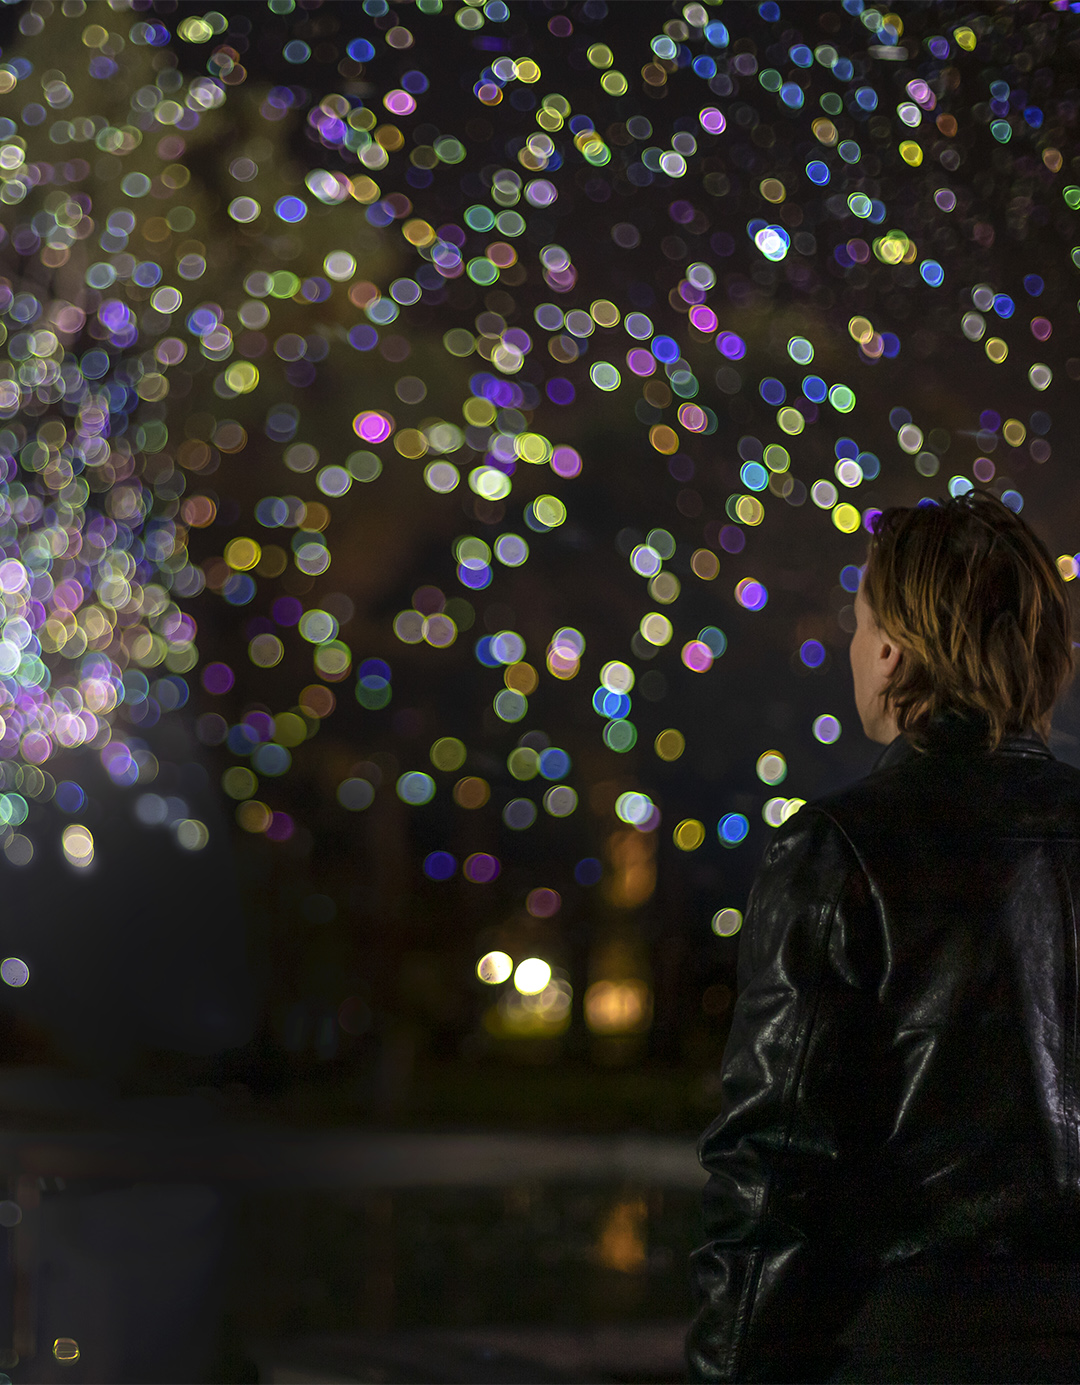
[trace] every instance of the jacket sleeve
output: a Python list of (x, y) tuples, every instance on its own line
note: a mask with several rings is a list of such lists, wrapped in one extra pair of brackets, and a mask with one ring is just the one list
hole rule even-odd
[(826, 1380), (842, 1359), (836, 1340), (865, 1290), (871, 1266), (864, 1232), (872, 1223), (876, 1088), (872, 1075), (880, 1025), (875, 991), (882, 968), (882, 934), (870, 884), (846, 836), (824, 811), (807, 806), (780, 827), (752, 889), (739, 945), (738, 993), (721, 1076), (721, 1113), (699, 1142), (699, 1158), (710, 1175), (703, 1198), (707, 1241), (691, 1258), (698, 1312), (686, 1342), (691, 1380), (715, 1382)]

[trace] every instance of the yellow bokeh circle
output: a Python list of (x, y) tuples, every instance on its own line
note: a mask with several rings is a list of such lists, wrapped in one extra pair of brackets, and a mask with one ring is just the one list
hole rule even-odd
[(253, 539), (240, 537), (232, 540), (226, 545), (224, 552), (224, 558), (229, 567), (236, 571), (248, 571), (256, 567), (261, 559), (262, 551), (261, 545)]
[(672, 727), (659, 732), (654, 742), (654, 749), (660, 759), (670, 762), (676, 760), (681, 757), (685, 749), (685, 738), (682, 732)]
[(703, 823), (696, 819), (687, 819), (680, 822), (674, 830), (673, 835), (674, 844), (679, 849), (687, 852), (695, 850), (703, 844), (706, 836), (706, 831)]

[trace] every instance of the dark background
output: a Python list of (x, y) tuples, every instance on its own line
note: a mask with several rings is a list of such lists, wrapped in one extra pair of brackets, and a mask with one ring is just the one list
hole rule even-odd
[[(866, 527), (842, 534), (806, 491), (834, 474), (840, 437), (880, 458), (880, 474), (838, 497), (867, 511), (944, 497), (980, 458), (1074, 576), (1078, 265), (1077, 18), (1065, 5), (897, 5), (869, 28), (857, 3), (698, 6), (728, 37), (713, 43), (682, 6), (656, 3), (489, 5), (476, 29), (412, 5), (222, 3), (189, 41), (177, 30), (203, 10), (162, 0), (123, 9), (65, 4), (8, 5), (0, 14), (0, 61), (33, 64), (2, 103), (42, 178), (4, 211), (0, 269), (14, 292), (80, 304), (87, 329), (60, 342), (67, 392), (25, 393), (0, 438), (10, 484), (43, 489), (23, 450), (50, 418), (72, 423), (88, 393), (109, 387), (111, 444), (134, 457), (141, 583), (159, 582), (199, 627), (181, 708), (163, 691), (118, 706), (113, 735), (156, 757), (157, 779), (120, 787), (90, 751), (58, 754), (42, 769), (82, 787), (97, 854), (89, 872), (70, 868), (58, 846), (68, 813), (47, 786), (29, 799), (30, 866), (3, 859), (3, 949), (31, 965), (31, 984), (2, 996), (6, 1064), (42, 1078), (8, 1100), (19, 1120), (69, 1120), (74, 1078), (126, 1100), (198, 1096), (223, 1120), (301, 1128), (475, 1130), (694, 1137), (714, 1115), (739, 941), (711, 931), (718, 909), (742, 908), (770, 832), (761, 808), (775, 794), (811, 799), (867, 772), (879, 750), (862, 736), (850, 692), (851, 572), (864, 559)], [(462, 483), (446, 496), (423, 486), (423, 464), (381, 443), (382, 474), (334, 500), (283, 461), (297, 441), (339, 466), (358, 445), (350, 423), (360, 408), (389, 411), (399, 429), (449, 420), (500, 371), (443, 346), (450, 329), (529, 332), (516, 422), (582, 455), (576, 480), (519, 462), (506, 500), (484, 501), (466, 483), (485, 443), (451, 454)], [(540, 302), (585, 309), (598, 298), (649, 316), (676, 344), (714, 423), (706, 435), (684, 429), (662, 367), (645, 383), (624, 368), (624, 328), (596, 329), (576, 361), (556, 360), (532, 314)], [(498, 169), (553, 180), (558, 200), (523, 213), (517, 263), (489, 285), (435, 275), (400, 232), (408, 217), (463, 231), (467, 261), (500, 234), (468, 229), (465, 208), (487, 204)], [(242, 536), (287, 549), (294, 530), (261, 526), (254, 507), (273, 494), (320, 506), (331, 565), (321, 576), (262, 563), (246, 600), (229, 596), (226, 544)], [(491, 949), (547, 960), (573, 989), (569, 1024), (525, 1035), (501, 1020), (475, 965)], [(225, 741), (227, 729), (293, 711), (305, 735), (283, 776), (260, 774), (255, 795), (282, 830), (245, 831), (221, 777), (249, 760)], [(565, 748), (578, 811), (515, 832), (502, 819), (505, 802), (549, 787), (512, 778), (506, 759), (520, 742)], [(356, 257), (355, 284), (415, 277), (423, 293), (363, 351), (349, 337), (369, 319), (322, 265), (335, 249)], [(385, 168), (370, 171), (308, 118), (332, 94), (401, 132)], [(480, 637), (518, 631), (540, 680), (523, 721), (507, 724), (492, 709), (503, 675), (474, 654)], [(273, 616), (283, 594), (336, 615), (351, 663), (341, 680), (319, 679), (309, 644)], [(553, 92), (602, 137), (609, 160), (590, 164), (564, 126), (550, 168), (528, 172), (518, 157)], [(649, 1223), (659, 1283), (693, 1240), (692, 1210), (674, 1233), (649, 1191), (612, 1194), (630, 1241)], [(453, 544), (510, 531), (528, 538), (530, 559), (474, 591), (459, 580)], [(796, 406), (808, 371), (856, 391), (851, 414), (805, 404), (806, 431), (786, 437), (758, 386), (777, 377)], [(633, 667), (633, 750), (609, 750), (590, 700), (608, 660)], [(735, 522), (743, 463), (772, 441), (789, 447), (794, 489), (761, 491), (762, 523)], [(621, 1033), (590, 1029), (582, 1002), (590, 985), (644, 986), (652, 1019)], [(688, 323), (679, 287), (692, 263), (716, 274), (705, 300), (747, 349), (732, 363)], [(142, 794), (179, 795), (210, 836), (197, 854), (137, 817)], [(671, 534), (678, 601), (658, 604), (627, 558), (654, 528)], [(459, 636), (448, 650), (396, 639), (394, 616), (425, 602), (454, 611)], [(323, 205), (303, 183), (314, 169), (377, 179), (379, 201)], [(211, 75), (221, 98), (187, 129), (156, 121), (154, 107)], [(1010, 353), (1000, 366), (960, 326), (982, 284), (1014, 307), (982, 316)], [(896, 228), (916, 242), (913, 264), (859, 263), (843, 248)], [(267, 298), (269, 326), (244, 330), (250, 274), (294, 272), (296, 291)], [(543, 651), (562, 626), (585, 635), (581, 672), (566, 682), (547, 673)], [(155, 262), (185, 302), (167, 322), (122, 261)], [(234, 337), (227, 363), (208, 360), (186, 315), (208, 303)], [(678, 650), (708, 625), (722, 628), (728, 647), (704, 676), (683, 667)], [(63, 246), (41, 216), (58, 190), (83, 196), (86, 218)], [(370, 658), (390, 664), (392, 698), (383, 709), (360, 705), (356, 684)], [(508, 80), (496, 105), (476, 93), (505, 56), (537, 62), (539, 81)], [(695, 135), (684, 177), (647, 170), (644, 149), (670, 150), (679, 132)], [(618, 821), (616, 799), (630, 790), (650, 795), (661, 821), (646, 833)], [(793, 245), (782, 262), (766, 261), (746, 228), (756, 217), (786, 228)], [(578, 281), (565, 293), (545, 282), (539, 252), (554, 243), (569, 251)], [(100, 324), (102, 303), (119, 297), (136, 317), (138, 337), (120, 346)], [(90, 469), (81, 523), (117, 510), (109, 475)], [(650, 658), (634, 632), (650, 609), (670, 616), (675, 638)], [(189, 564), (158, 562), (148, 537), (169, 523), (183, 531)], [(528, 502), (555, 493), (568, 519), (549, 533), (528, 528)], [(848, 326), (859, 315), (899, 343), (892, 355), (861, 351)], [(258, 364), (257, 390), (222, 394), (220, 374), (239, 358)], [(433, 775), (435, 798), (410, 807), (394, 788), (409, 770)], [(1065, 700), (1052, 744), (1064, 759), (1077, 756), (1076, 708)], [(628, 91), (609, 96), (588, 53), (606, 43)], [(500, 1321), (514, 1312), (478, 1290), (456, 1321)], [(416, 112), (393, 118), (381, 98), (419, 72)], [(276, 668), (254, 666), (248, 641), (273, 631), (285, 646)], [(486, 807), (460, 808), (451, 789), (466, 774), (488, 781)], [(499, 858), (498, 880), (473, 885), (460, 867), (476, 851)], [(432, 767), (430, 746), (458, 736), (467, 757), (452, 773)], [(347, 812), (337, 787), (357, 776), (373, 784), (371, 807)], [(848, 164), (812, 130), (825, 115), (860, 154)], [(913, 129), (897, 113), (920, 79), (934, 96)], [(594, 359), (613, 360), (624, 379), (612, 394), (589, 383)], [(762, 784), (754, 766), (771, 749), (787, 759), (782, 786)], [(126, 126), (142, 136), (127, 154), (99, 147), (99, 132)], [(886, 207), (878, 225), (852, 215), (846, 198), (861, 191)], [(734, 589), (747, 576), (769, 589), (763, 610), (743, 609)], [(730, 812), (749, 819), (747, 839), (726, 848), (716, 826)], [(52, 139), (58, 119), (94, 119), (94, 139)], [(672, 839), (683, 819), (704, 823), (705, 844), (686, 853)], [(670, 727), (685, 735), (686, 753), (668, 764), (652, 745)], [(163, 369), (152, 352), (170, 334), (186, 342), (186, 359)], [(926, 435), (918, 461), (897, 443), (905, 413)], [(558, 891), (558, 913), (538, 919), (526, 907), (533, 889)], [(291, 226), (272, 209), (288, 193), (306, 199), (307, 216)], [(462, 141), (461, 161), (431, 163), (427, 151), (449, 134)], [(81, 382), (78, 367), (94, 349), (109, 353), (106, 377)], [(234, 672), (229, 691), (207, 692), (202, 670), (221, 662)], [(142, 399), (135, 386), (152, 369), (169, 380), (163, 399)], [(242, 225), (227, 210), (238, 195), (258, 198), (262, 215)], [(826, 712), (843, 725), (836, 744), (819, 744), (810, 728)], [(424, 862), (437, 850), (454, 856), (451, 879), (429, 879)], [(97, 291), (85, 276), (99, 262), (120, 267), (116, 285)], [(797, 367), (786, 348), (796, 334), (814, 343), (813, 366)], [(658, 422), (679, 430), (673, 458), (649, 444)], [(804, 92), (790, 107), (762, 78), (774, 72)], [(718, 577), (705, 582), (690, 564), (702, 548), (717, 555)], [(554, 404), (544, 389), (554, 376), (574, 384), (574, 403)], [(101, 240), (115, 209), (134, 213), (131, 232)], [(11, 557), (47, 517), (4, 532)], [(581, 1197), (579, 1219), (595, 1238), (605, 1215)], [(294, 1326), (341, 1325), (336, 1310), (313, 1309)], [(698, 115), (708, 105), (725, 113), (726, 130), (710, 136)], [(47, 111), (46, 82), (67, 83), (71, 102)], [(311, 686), (334, 693), (330, 715), (310, 714)], [(111, 1120), (108, 1101), (89, 1096), (81, 1120)], [(120, 189), (132, 170), (152, 180), (141, 200)], [(55, 686), (74, 675), (60, 652), (47, 658)], [(401, 377), (423, 380), (424, 400), (401, 400)], [(177, 277), (185, 254), (205, 258), (200, 278)], [(298, 362), (274, 353), (288, 333), (302, 339)], [(1028, 383), (1034, 361), (1054, 372), (1045, 392)], [(542, 1204), (507, 1195), (510, 1222)], [(147, 230), (183, 205), (185, 229)], [(814, 158), (831, 166), (827, 187), (804, 172)], [(928, 258), (945, 270), (940, 288), (919, 275)], [(282, 404), (297, 413), (292, 435), (273, 419)], [(810, 669), (798, 652), (813, 639), (824, 658)], [(5, 789), (19, 789), (17, 757), (7, 760)], [(914, 167), (898, 151), (905, 138), (923, 151)], [(783, 183), (781, 204), (763, 197), (765, 179)], [(75, 574), (74, 559), (55, 559), (52, 578)], [(424, 1318), (400, 1305), (379, 1323)], [(87, 47), (89, 24), (114, 36)], [(8, 349), (26, 326), (8, 317)]]

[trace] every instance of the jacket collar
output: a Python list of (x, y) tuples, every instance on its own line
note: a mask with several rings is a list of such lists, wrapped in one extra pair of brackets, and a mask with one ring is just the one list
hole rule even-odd
[[(902, 732), (883, 751), (873, 766), (872, 773), (891, 768), (923, 753), (938, 754), (965, 754), (978, 753), (982, 750), (985, 724), (978, 718), (947, 710), (935, 716), (930, 722), (926, 752), (920, 752)], [(1017, 754), (1032, 758), (1050, 759), (1054, 758), (1044, 741), (1032, 730), (1005, 736), (995, 753)]]

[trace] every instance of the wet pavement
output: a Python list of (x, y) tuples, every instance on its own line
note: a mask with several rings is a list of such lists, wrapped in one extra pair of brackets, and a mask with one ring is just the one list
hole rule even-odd
[[(412, 1382), (644, 1382), (653, 1385), (682, 1379), (682, 1338), (691, 1310), (686, 1258), (698, 1239), (703, 1178), (691, 1140), (644, 1135), (593, 1136), (464, 1131), (325, 1130), (308, 1132), (218, 1120), (199, 1103), (125, 1102), (111, 1128), (34, 1130), (31, 1119), (0, 1133), (0, 1166), (19, 1219), (0, 1233), (9, 1240), (14, 1310), (7, 1367), (12, 1381), (179, 1379), (154, 1357), (155, 1341), (186, 1338), (219, 1355), (214, 1380)], [(76, 1362), (53, 1361), (50, 1347), (61, 1336), (79, 1341), (82, 1355)], [(120, 1307), (143, 1294), (139, 1324), (128, 1323)], [(225, 1349), (210, 1347), (214, 1321), (224, 1321)], [(194, 1353), (185, 1378), (201, 1378)]]
[(644, 1385), (664, 1385), (684, 1379), (682, 1352), (686, 1323), (670, 1322), (612, 1325), (576, 1330), (536, 1326), (377, 1335), (329, 1334), (291, 1341), (256, 1344), (253, 1349), (261, 1380), (283, 1385), (334, 1385), (338, 1382), (385, 1382), (389, 1385), (429, 1382), (433, 1385), (554, 1385), (570, 1381), (582, 1385), (603, 1385), (607, 1382), (640, 1382)]

